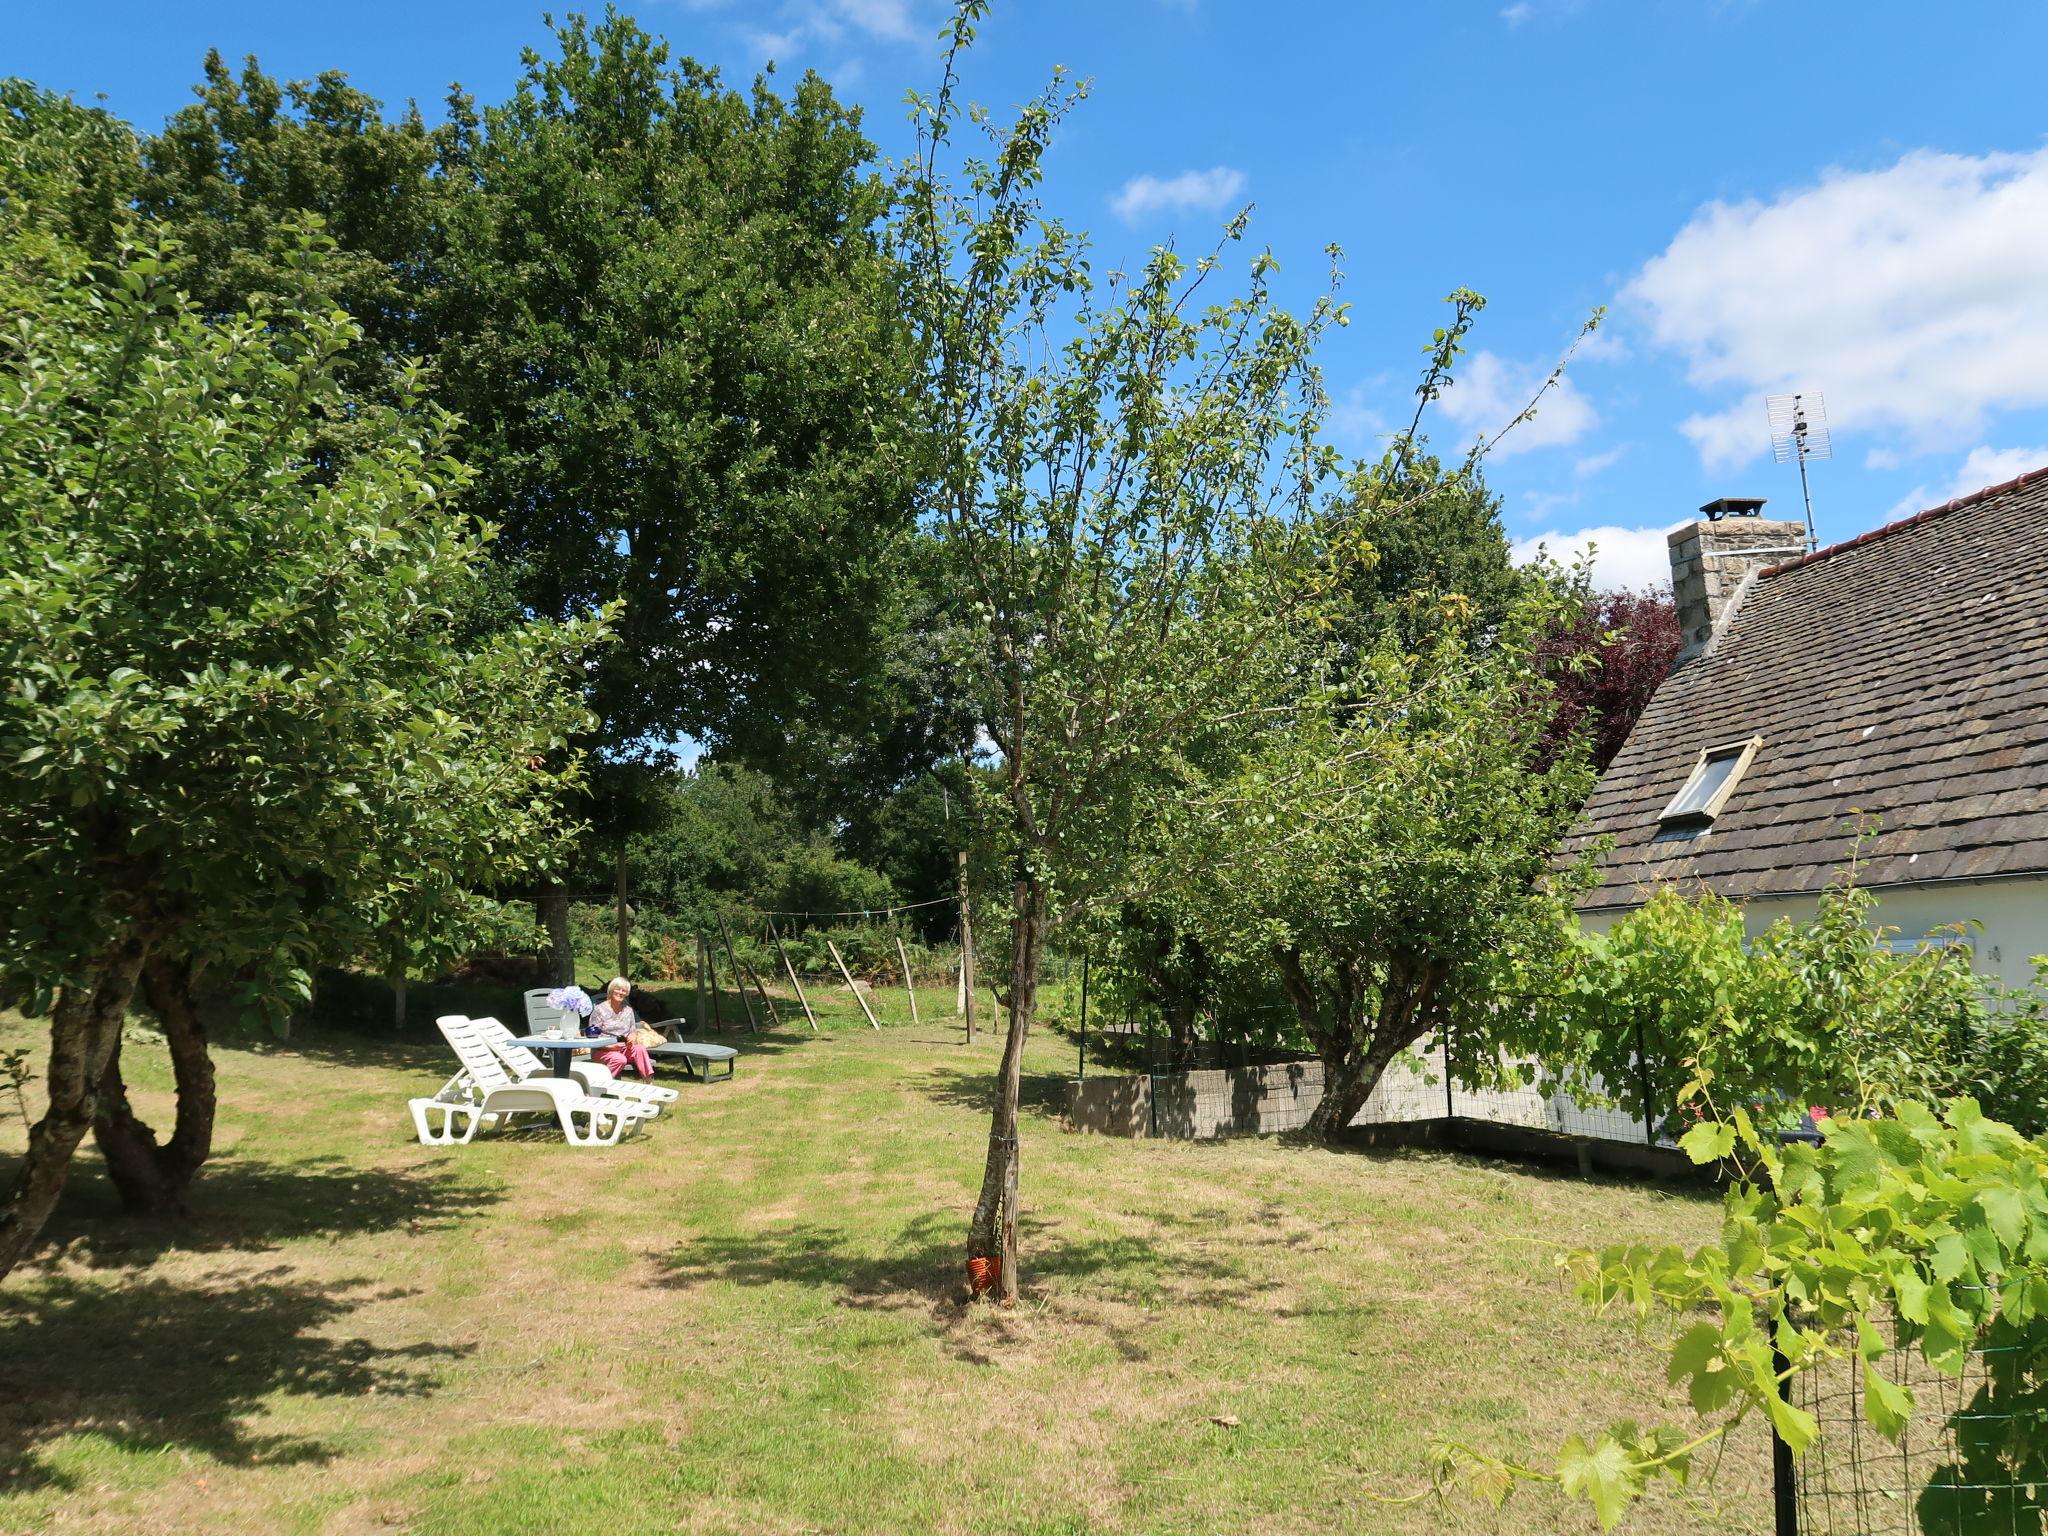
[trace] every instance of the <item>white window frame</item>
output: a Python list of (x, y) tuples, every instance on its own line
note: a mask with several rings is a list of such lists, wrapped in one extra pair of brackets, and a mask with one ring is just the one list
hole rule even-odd
[[(1658, 821), (1665, 827), (1687, 828), (1710, 825), (1720, 814), (1762, 744), (1763, 737), (1755, 735), (1747, 739), (1711, 746), (1702, 750), (1685, 782), (1659, 814)], [(1710, 764), (1733, 756), (1734, 764), (1719, 787), (1706, 803), (1694, 810), (1680, 809), (1704, 776)]]

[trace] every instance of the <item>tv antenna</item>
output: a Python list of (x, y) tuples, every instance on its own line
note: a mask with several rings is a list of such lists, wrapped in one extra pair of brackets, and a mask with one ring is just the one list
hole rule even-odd
[(1797, 460), (1807, 523), (1809, 552), (1817, 543), (1806, 465), (1808, 461), (1832, 458), (1831, 439), (1825, 413), (1824, 397), (1817, 391), (1768, 396), (1766, 404), (1775, 463)]

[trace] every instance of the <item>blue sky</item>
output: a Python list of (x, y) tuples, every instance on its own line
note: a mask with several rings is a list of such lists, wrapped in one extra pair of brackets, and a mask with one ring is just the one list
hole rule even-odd
[[(1319, 291), (1326, 242), (1344, 245), (1353, 322), (1324, 357), (1345, 446), (1363, 454), (1406, 410), (1421, 351), (1450, 288), (1470, 285), (1490, 299), (1459, 384), (1432, 426), (1439, 446), (1460, 446), (1509, 417), (1597, 304), (1611, 319), (1552, 404), (1505, 443), (1488, 470), (1516, 541), (1597, 532), (1603, 578), (1640, 584), (1663, 573), (1663, 529), (1718, 494), (1768, 496), (1772, 512), (1798, 515), (1796, 472), (1771, 461), (1762, 397), (1785, 388), (1824, 392), (1836, 456), (1812, 470), (1821, 539), (1832, 540), (2048, 461), (2048, 130), (2024, 65), (2048, 45), (2048, 8), (2015, 3), (1932, 8), (1878, 0), (1537, 0), (1309, 5), (1210, 0), (1019, 0), (998, 7), (969, 66), (969, 94), (999, 109), (1028, 97), (1057, 63), (1094, 84), (1051, 160), (1050, 200), (1110, 258), (1135, 258), (1159, 240), (1204, 247), (1229, 211), (1254, 203), (1254, 238), (1278, 254), (1298, 303)], [(349, 4), (16, 2), (0, 45), (0, 69), (107, 105), (147, 128), (184, 103), (209, 45), (292, 78), (335, 67), (392, 106), (416, 97), (431, 114), (452, 79), (488, 100), (502, 96), (543, 31), (539, 10), (501, 3), (361, 0)], [(631, 10), (678, 48), (744, 82), (771, 56), (785, 72), (816, 68), (867, 110), (867, 127), (888, 154), (906, 150), (902, 92), (933, 83), (941, 4), (918, 0), (651, 0)]]

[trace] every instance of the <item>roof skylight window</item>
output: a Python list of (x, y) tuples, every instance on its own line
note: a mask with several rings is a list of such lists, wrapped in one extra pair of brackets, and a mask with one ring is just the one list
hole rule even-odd
[(1658, 816), (1666, 828), (1705, 828), (1718, 816), (1761, 745), (1761, 736), (1703, 750), (1688, 780)]

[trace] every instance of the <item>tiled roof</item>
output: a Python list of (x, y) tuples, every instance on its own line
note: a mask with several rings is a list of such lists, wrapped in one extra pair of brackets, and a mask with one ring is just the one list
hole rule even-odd
[[(1635, 906), (1663, 882), (1740, 898), (1818, 891), (1851, 855), (1857, 811), (1881, 817), (1858, 879), (1874, 886), (1943, 879), (2048, 873), (2048, 468), (1759, 573), (1714, 648), (1667, 677), (1592, 796), (1567, 850), (1604, 836), (1615, 844), (1599, 861), (1599, 884), (1580, 898), (1581, 911)], [(1702, 749), (1761, 735), (1762, 747), (1709, 830), (1689, 837), (1661, 833), (1658, 814), (1686, 780)]]

